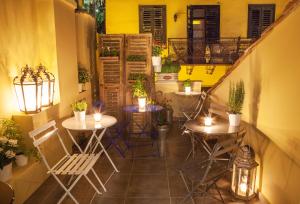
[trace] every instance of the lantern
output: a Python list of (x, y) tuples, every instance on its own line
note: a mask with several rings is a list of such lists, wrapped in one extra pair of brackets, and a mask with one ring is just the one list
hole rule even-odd
[(237, 153), (237, 156), (234, 162), (233, 167), (233, 173), (232, 178), (231, 189), (235, 197), (245, 200), (249, 200), (255, 196), (255, 192), (256, 188), (255, 186), (256, 180), (256, 169), (258, 165), (258, 164), (255, 160), (255, 154), (252, 148), (248, 145), (246, 145), (239, 149)]
[(36, 75), (40, 77), (42, 80), (42, 106), (45, 107), (53, 105), (54, 91), (54, 87), (55, 79), (54, 75), (46, 70), (45, 66), (40, 65), (38, 68), (37, 74)]
[(36, 113), (40, 111), (41, 111), (42, 86), (42, 80), (39, 76), (35, 75), (34, 71), (27, 65), (23, 68), (22, 69), (22, 73), (20, 77), (19, 76), (15, 77), (13, 81), (18, 101), (19, 107), (22, 112), (29, 113)]

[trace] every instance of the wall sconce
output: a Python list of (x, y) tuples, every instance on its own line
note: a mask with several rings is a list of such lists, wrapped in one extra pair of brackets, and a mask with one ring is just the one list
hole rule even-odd
[(178, 16), (182, 14), (186, 14), (182, 12), (176, 12), (173, 17), (175, 23), (176, 21), (177, 23)]
[(249, 145), (244, 146), (238, 150), (237, 156), (234, 162), (233, 167), (233, 173), (232, 178), (231, 189), (235, 197), (245, 200), (249, 200), (255, 196), (255, 192), (256, 188), (255, 186), (256, 180), (256, 168), (258, 164), (255, 160), (255, 154), (253, 150)]
[(42, 106), (45, 107), (53, 105), (54, 94), (54, 90), (55, 78), (53, 74), (49, 72), (47, 72), (46, 68), (41, 63), (36, 74), (37, 76), (41, 78), (43, 82), (42, 85)]
[(214, 65), (210, 65), (212, 66), (206, 66), (206, 74), (212, 75), (214, 72), (216, 66)]
[(187, 75), (191, 75), (193, 72), (194, 66), (186, 66), (186, 73)]
[(42, 85), (42, 79), (34, 73), (34, 71), (27, 64), (23, 69), (22, 67), (22, 72), (21, 76), (18, 76), (14, 78), (13, 82), (15, 89), (17, 97), (20, 110), (21, 111), (27, 113), (36, 113), (41, 111)]

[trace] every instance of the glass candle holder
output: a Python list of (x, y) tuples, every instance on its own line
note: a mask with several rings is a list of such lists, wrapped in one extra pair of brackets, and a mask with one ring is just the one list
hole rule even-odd
[(93, 116), (95, 121), (98, 122), (102, 119), (102, 114), (100, 113), (94, 113)]
[(207, 126), (211, 126), (212, 124), (212, 119), (213, 121), (212, 117), (208, 116), (207, 115), (204, 119), (204, 125)]

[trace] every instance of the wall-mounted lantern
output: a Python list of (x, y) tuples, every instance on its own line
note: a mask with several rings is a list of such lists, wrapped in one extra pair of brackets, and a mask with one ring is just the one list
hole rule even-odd
[(45, 107), (53, 105), (54, 93), (54, 89), (55, 79), (54, 75), (46, 70), (45, 66), (44, 66), (41, 64), (38, 68), (36, 75), (42, 79), (42, 106)]
[(255, 154), (252, 148), (248, 145), (246, 145), (239, 149), (237, 153), (237, 156), (234, 162), (233, 167), (233, 173), (232, 178), (231, 189), (235, 197), (245, 200), (249, 200), (255, 196), (256, 186), (255, 187), (256, 181), (256, 169), (258, 165), (258, 164), (255, 160)]
[(13, 81), (18, 101), (19, 107), (22, 112), (29, 113), (36, 113), (41, 111), (42, 89), (42, 79), (34, 73), (34, 71), (27, 64), (23, 69), (22, 67), (22, 72), (21, 76), (19, 76), (15, 77)]

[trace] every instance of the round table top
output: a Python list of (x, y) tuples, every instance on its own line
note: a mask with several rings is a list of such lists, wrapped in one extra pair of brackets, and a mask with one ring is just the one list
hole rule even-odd
[(83, 121), (79, 121), (75, 120), (75, 117), (72, 117), (67, 119), (62, 122), (62, 126), (67, 129), (72, 130), (78, 130), (82, 131), (87, 130), (95, 130), (107, 128), (112, 126), (117, 123), (117, 119), (115, 117), (107, 115), (103, 115), (101, 120), (98, 122), (95, 121), (93, 115), (86, 115), (86, 119)]
[(189, 92), (191, 93), (187, 93), (183, 91), (181, 92), (175, 92), (175, 94), (183, 96), (196, 96), (201, 95), (201, 92), (193, 91)]
[(155, 112), (160, 111), (164, 108), (162, 106), (158, 105), (148, 104), (144, 110), (140, 110), (138, 105), (128, 105), (124, 107), (124, 111), (133, 113), (144, 112)]
[(241, 126), (231, 126), (229, 125), (229, 121), (224, 119), (218, 119), (210, 126), (206, 126), (198, 120), (193, 120), (187, 121), (184, 125), (185, 127), (193, 132), (200, 133), (208, 135), (220, 135), (231, 134), (235, 134), (242, 130), (244, 128), (240, 125)]

